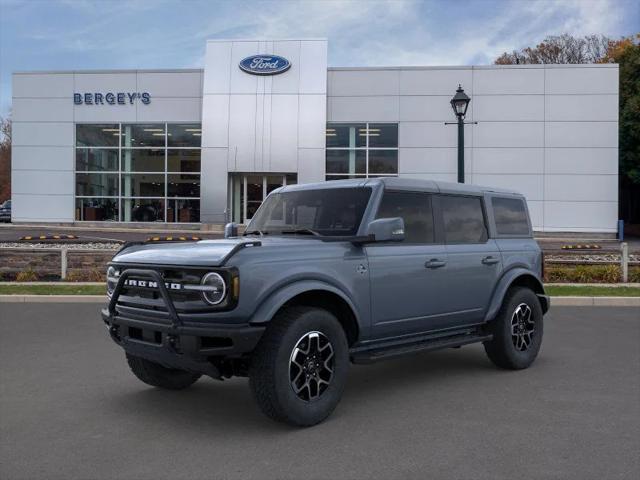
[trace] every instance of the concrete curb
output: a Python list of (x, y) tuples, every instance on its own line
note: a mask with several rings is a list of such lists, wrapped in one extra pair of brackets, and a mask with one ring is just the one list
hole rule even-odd
[(606, 297), (608, 296), (594, 297), (566, 296), (555, 296), (551, 298), (551, 306), (610, 306), (633, 307), (640, 307), (640, 297)]
[[(0, 295), (0, 303), (102, 303), (106, 304), (108, 300), (107, 295)], [(640, 297), (592, 297), (570, 296), (555, 296), (551, 298), (551, 306), (607, 306), (630, 307), (640, 307)]]

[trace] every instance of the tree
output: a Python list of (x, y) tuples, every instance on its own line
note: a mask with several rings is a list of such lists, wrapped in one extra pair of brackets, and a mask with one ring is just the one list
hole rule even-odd
[(635, 35), (609, 42), (606, 54), (602, 59), (602, 63), (619, 63), (619, 151), (621, 186), (621, 218), (630, 223), (639, 224), (640, 220), (640, 33)]
[(606, 56), (611, 40), (603, 35), (591, 35), (580, 38), (567, 34), (556, 36), (548, 36), (534, 48), (529, 47), (504, 53), (495, 60), (495, 64), (501, 65), (522, 64), (575, 64), (598, 63)]
[(11, 122), (10, 118), (6, 118), (0, 117), (0, 202), (5, 200), (11, 198)]
[(619, 163), (621, 200), (620, 205), (620, 217), (629, 223), (640, 224), (640, 34), (613, 40), (601, 35), (594, 35), (577, 38), (567, 34), (557, 36), (549, 36), (534, 48), (526, 48), (509, 53), (505, 52), (495, 60), (495, 64), (501, 65), (522, 64), (595, 63), (619, 63)]

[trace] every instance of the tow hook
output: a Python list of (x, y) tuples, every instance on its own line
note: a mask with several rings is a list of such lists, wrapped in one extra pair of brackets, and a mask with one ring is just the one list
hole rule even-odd
[(121, 340), (119, 333), (119, 329), (117, 325), (106, 326), (110, 335), (115, 341), (120, 342)]
[(175, 335), (169, 334), (167, 336), (167, 342), (169, 346), (172, 350), (177, 351), (178, 338)]

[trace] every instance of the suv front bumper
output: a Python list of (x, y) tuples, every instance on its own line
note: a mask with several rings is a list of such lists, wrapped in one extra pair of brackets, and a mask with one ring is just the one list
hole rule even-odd
[[(260, 326), (209, 323), (187, 324), (181, 320), (158, 272), (150, 270), (128, 269), (122, 273), (109, 302), (109, 306), (101, 311), (102, 318), (112, 339), (129, 354), (158, 363), (166, 367), (185, 370), (210, 376), (216, 378), (221, 378), (221, 373), (212, 360), (230, 358), (239, 358), (255, 349), (266, 327)], [(144, 309), (118, 306), (118, 300), (126, 278), (132, 275), (136, 277), (146, 277), (156, 281), (160, 295), (164, 301), (167, 312), (149, 311)]]

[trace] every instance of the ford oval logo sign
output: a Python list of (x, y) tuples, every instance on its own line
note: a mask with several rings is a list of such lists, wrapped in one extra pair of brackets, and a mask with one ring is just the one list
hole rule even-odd
[(250, 74), (259, 75), (273, 75), (282, 73), (289, 69), (291, 65), (287, 59), (283, 57), (275, 55), (253, 55), (242, 60), (239, 64), (240, 69)]

